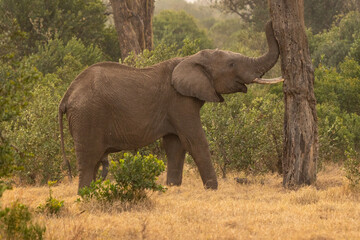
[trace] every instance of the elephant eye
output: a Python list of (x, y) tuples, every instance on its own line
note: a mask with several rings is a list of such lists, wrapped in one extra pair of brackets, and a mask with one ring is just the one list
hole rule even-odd
[(234, 67), (235, 64), (232, 62), (229, 64), (229, 67)]

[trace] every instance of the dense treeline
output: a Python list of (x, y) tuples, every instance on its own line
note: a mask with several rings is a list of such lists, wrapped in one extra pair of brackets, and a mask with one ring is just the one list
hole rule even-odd
[[(65, 174), (62, 165), (57, 117), (57, 106), (63, 94), (76, 75), (89, 65), (106, 60), (118, 61), (120, 54), (116, 33), (113, 26), (106, 24), (105, 8), (100, 0), (82, 1), (37, 1), (20, 0), (16, 1), (0, 0), (0, 145), (0, 176), (5, 176), (13, 169), (21, 181), (28, 183), (45, 183), (49, 180), (60, 180)], [(347, 174), (354, 182), (359, 181), (360, 149), (360, 12), (340, 10), (341, 15), (334, 14), (324, 25), (307, 15), (307, 22), (311, 25), (308, 32), (310, 47), (315, 69), (315, 89), (318, 107), (320, 147), (319, 166), (328, 161), (345, 163)], [(202, 113), (203, 124), (209, 140), (213, 159), (220, 173), (225, 177), (227, 172), (232, 170), (243, 171), (248, 174), (257, 174), (270, 171), (281, 173), (283, 117), (283, 103), (281, 86), (250, 86), (247, 94), (235, 94), (227, 96), (223, 104), (205, 104)], [(247, 21), (235, 15), (223, 15), (213, 8), (200, 4), (190, 4), (183, 1), (158, 0), (155, 8), (156, 14), (153, 21), (154, 43), (155, 47), (153, 51), (146, 50), (138, 56), (131, 55), (122, 62), (137, 67), (145, 67), (173, 57), (190, 55), (204, 48), (219, 48), (238, 52), (251, 56), (258, 56), (265, 52), (267, 46), (262, 28), (263, 22), (251, 18)], [(71, 138), (66, 130), (67, 153), (75, 170), (75, 157)], [(157, 143), (142, 150), (143, 152), (154, 151), (158, 154), (162, 154)], [(268, 75), (276, 76), (280, 75), (280, 67), (276, 66)], [(328, 12), (327, 5), (317, 5), (317, 12)], [(181, 11), (167, 10), (158, 10), (175, 8)]]

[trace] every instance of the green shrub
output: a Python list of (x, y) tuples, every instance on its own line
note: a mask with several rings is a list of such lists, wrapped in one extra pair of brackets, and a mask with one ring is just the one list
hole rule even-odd
[[(8, 105), (5, 101), (5, 107), (10, 109), (8, 114), (11, 121), (3, 122), (4, 130), (3, 134), (12, 147), (12, 153), (15, 165), (23, 169), (16, 172), (20, 179), (27, 183), (33, 183), (38, 182), (45, 184), (50, 180), (60, 180), (64, 175), (62, 171), (62, 166), (63, 162), (60, 150), (58, 123), (58, 105), (63, 95), (70, 83), (85, 66), (84, 64), (88, 64), (101, 59), (95, 52), (99, 51), (92, 47), (86, 48), (80, 41), (73, 39), (60, 52), (60, 57), (51, 56), (56, 47), (55, 40), (47, 45), (51, 51), (45, 50), (37, 55), (41, 60), (34, 56), (29, 60), (24, 62), (30, 66), (33, 61), (40, 66), (48, 60), (51, 67), (56, 70), (54, 73), (43, 76), (35, 67), (26, 67), (32, 70), (33, 74), (19, 72), (25, 79), (29, 86), (25, 88), (30, 96), (26, 98), (31, 100), (18, 110), (18, 107), (12, 107), (10, 100)], [(64, 128), (66, 149), (73, 169), (72, 172), (76, 174), (75, 165), (75, 156), (73, 148), (73, 142), (67, 129), (67, 123)], [(17, 75), (12, 71), (4, 71), (4, 77), (9, 72), (7, 80), (11, 82), (12, 75)], [(14, 94), (14, 102), (17, 102), (17, 94)], [(23, 85), (19, 91), (19, 96), (23, 89)]]
[(119, 200), (125, 202), (136, 202), (147, 197), (146, 190), (163, 192), (167, 189), (161, 185), (156, 183), (157, 177), (165, 170), (165, 166), (163, 162), (152, 155), (144, 156), (138, 153), (135, 155), (125, 153), (123, 158), (118, 161), (112, 161), (109, 168), (109, 172), (113, 176), (114, 180), (112, 183), (110, 180), (102, 181), (101, 179), (91, 183), (89, 187), (80, 188), (79, 194), (83, 200), (95, 199), (99, 201), (111, 202), (115, 200)]
[(22, 44), (19, 48), (24, 56), (35, 52), (37, 48), (36, 44), (43, 44), (57, 35), (66, 43), (71, 40), (74, 36), (88, 45), (93, 44), (99, 44), (104, 37), (103, 33), (105, 28), (106, 17), (104, 13), (105, 7), (101, 0), (89, 0), (85, 1), (81, 0), (63, 1), (26, 0), (17, 0), (16, 2), (9, 0), (2, 0), (0, 3), (0, 22), (7, 23), (6, 19), (10, 19), (18, 24), (22, 32), (26, 33), (26, 38), (22, 40)]
[(42, 73), (32, 65), (32, 62), (28, 59), (23, 59), (22, 61), (15, 63), (7, 64), (0, 62), (0, 125), (2, 121), (8, 121), (12, 119), (19, 114), (22, 109), (25, 108), (31, 98), (31, 91), (36, 84), (43, 78)]
[(318, 116), (319, 136), (319, 167), (324, 162), (343, 162), (346, 158), (346, 152), (351, 146), (351, 142), (353, 142), (353, 136), (351, 131), (346, 124), (344, 120), (345, 114), (341, 113), (339, 108), (330, 104), (318, 104), (317, 107)]
[(214, 43), (221, 49), (227, 49), (233, 51), (235, 51), (248, 56), (255, 55), (259, 55), (267, 50), (267, 45), (265, 36), (264, 31), (264, 25), (261, 31), (258, 32), (248, 25), (242, 23), (237, 19), (228, 19), (216, 22), (211, 28), (208, 34), (214, 39)]
[(223, 177), (226, 177), (226, 170), (240, 170), (248, 173), (257, 174), (269, 171), (281, 171), (282, 147), (283, 105), (282, 101), (274, 95), (268, 94), (261, 97), (256, 97), (237, 94), (226, 96), (224, 103), (206, 104), (202, 111), (202, 122), (209, 142), (213, 160), (217, 168), (221, 170)]
[(309, 36), (309, 47), (311, 51), (312, 58), (314, 61), (315, 66), (318, 66), (320, 63), (328, 67), (337, 67), (340, 62), (344, 61), (345, 57), (350, 56), (357, 59), (359, 55), (359, 42), (358, 37), (360, 34), (360, 12), (354, 11), (355, 12), (350, 12), (341, 18), (337, 23), (335, 22), (329, 30), (315, 35), (311, 34)]
[(44, 45), (39, 46), (38, 52), (31, 57), (34, 59), (34, 65), (44, 74), (51, 73), (55, 73), (59, 67), (65, 66), (66, 62), (66, 56), (70, 55), (79, 61), (82, 66), (89, 66), (95, 63), (105, 60), (103, 54), (99, 48), (91, 44), (90, 46), (85, 46), (82, 41), (74, 37), (65, 44), (61, 39), (57, 38), (50, 40)]
[(196, 53), (200, 50), (199, 39), (191, 41), (188, 37), (183, 40), (183, 46), (179, 49), (175, 43), (171, 45), (167, 45), (163, 43), (159, 44), (154, 50), (150, 51), (146, 49), (138, 55), (135, 55), (133, 52), (122, 62), (127, 65), (139, 68), (150, 66), (169, 59), (176, 57), (181, 57), (191, 55)]
[(61, 201), (57, 199), (52, 196), (52, 191), (51, 187), (58, 182), (56, 181), (50, 181), (48, 182), (49, 190), (49, 198), (47, 199), (45, 204), (41, 204), (38, 206), (38, 210), (41, 212), (46, 213), (52, 215), (57, 215), (63, 207), (64, 205), (64, 201)]
[[(345, 169), (355, 164), (355, 165), (360, 152), (360, 116), (355, 113), (350, 114), (341, 110), (339, 107), (327, 103), (317, 104), (319, 139), (319, 153), (318, 164), (321, 169), (322, 163), (329, 162), (344, 163)], [(350, 167), (347, 172), (351, 171)]]
[(193, 41), (198, 39), (200, 49), (212, 48), (212, 44), (210, 39), (207, 36), (204, 30), (199, 29), (196, 23), (194, 18), (190, 15), (183, 11), (164, 10), (154, 17), (153, 24), (154, 42), (155, 46), (156, 46), (162, 43), (168, 45), (175, 44), (181, 48), (182, 48), (184, 44), (183, 40), (187, 38)]
[(4, 140), (3, 142), (0, 137), (0, 160), (1, 158), (0, 165), (0, 199), (1, 197), (3, 192), (10, 187), (3, 179), (4, 178), (10, 177), (15, 167), (14, 164), (11, 154), (9, 143)]
[(346, 178), (349, 180), (351, 186), (356, 187), (360, 185), (360, 154), (356, 152), (352, 151), (353, 152), (348, 152), (348, 156), (345, 162), (344, 163), (344, 169)]
[(37, 224), (32, 223), (32, 216), (27, 206), (17, 202), (14, 202), (10, 208), (6, 208), (0, 211), (0, 239), (19, 239), (30, 240), (43, 239), (43, 235), (46, 229), (46, 228), (41, 226)]
[[(22, 167), (21, 171), (16, 172), (22, 181), (32, 184), (38, 182), (45, 184), (50, 180), (60, 180), (64, 175), (62, 169), (63, 160), (60, 148), (58, 124), (58, 105), (65, 89), (65, 86), (59, 78), (54, 74), (48, 74), (37, 87), (32, 90), (33, 99), (26, 108), (22, 110), (17, 118), (5, 125), (6, 136), (12, 144), (17, 149), (14, 153), (15, 165)], [(71, 157), (73, 167), (75, 167), (75, 161), (74, 152), (69, 152), (73, 148), (69, 133), (65, 130), (65, 134), (68, 153)]]
[(328, 68), (322, 65), (315, 69), (315, 95), (319, 104), (325, 103), (337, 106), (343, 111), (350, 113), (355, 113), (360, 114), (360, 94), (359, 96), (360, 88), (360, 64), (354, 60), (347, 57), (343, 62), (339, 64), (338, 70), (335, 68)]

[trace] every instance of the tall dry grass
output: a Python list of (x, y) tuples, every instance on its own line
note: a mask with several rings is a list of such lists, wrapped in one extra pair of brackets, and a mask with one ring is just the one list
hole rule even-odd
[[(53, 187), (53, 194), (55, 198), (65, 200), (65, 208), (59, 217), (51, 217), (41, 214), (36, 214), (36, 220), (46, 225), (45, 238), (57, 240), (66, 239), (320, 239), (360, 239), (360, 194), (349, 189), (340, 169), (335, 166), (330, 166), (324, 171), (319, 173), (316, 186), (310, 187), (304, 187), (296, 191), (282, 189), (281, 176), (267, 175), (260, 179), (251, 179), (251, 184), (241, 185), (233, 180), (234, 175), (226, 180), (219, 179), (219, 191), (205, 191), (197, 173), (191, 170), (185, 171), (183, 185), (179, 187), (172, 187), (164, 194), (152, 194), (149, 200), (135, 206), (126, 206), (118, 204), (104, 206), (94, 202), (83, 204), (76, 203), (77, 183), (62, 183), (57, 186)], [(28, 205), (34, 209), (48, 197), (48, 187), (17, 187), (5, 193), (2, 199), (3, 206), (17, 200)], [(165, 177), (161, 176), (160, 182), (165, 183)]]

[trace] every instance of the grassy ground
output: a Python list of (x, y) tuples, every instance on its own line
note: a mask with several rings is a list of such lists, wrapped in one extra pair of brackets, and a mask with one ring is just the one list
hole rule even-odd
[[(164, 194), (157, 193), (150, 195), (150, 200), (133, 207), (125, 207), (118, 204), (111, 206), (101, 206), (94, 202), (86, 204), (76, 203), (77, 182), (70, 183), (62, 183), (57, 186), (53, 187), (53, 196), (60, 200), (65, 200), (65, 208), (59, 217), (49, 217), (42, 214), (36, 214), (36, 220), (46, 225), (45, 238), (57, 240), (66, 239), (318, 239), (360, 239), (360, 194), (350, 190), (347, 186), (340, 169), (335, 166), (330, 166), (318, 174), (318, 180), (315, 187), (304, 187), (296, 191), (284, 190), (281, 184), (281, 176), (268, 175), (261, 179), (253, 179), (251, 184), (242, 185), (235, 182), (232, 176), (225, 180), (219, 179), (219, 191), (205, 191), (196, 172), (189, 170), (185, 171), (182, 187), (172, 187)], [(10, 191), (6, 191), (2, 199), (2, 205), (5, 206), (16, 200), (26, 204), (35, 209), (39, 204), (44, 203), (48, 196), (48, 187), (17, 187)], [(161, 176), (160, 182), (165, 182), (165, 177)]]

